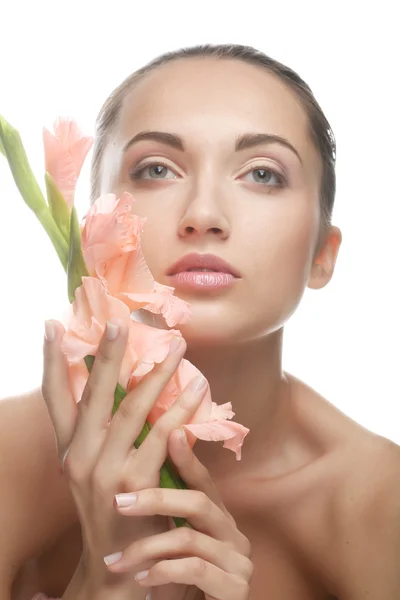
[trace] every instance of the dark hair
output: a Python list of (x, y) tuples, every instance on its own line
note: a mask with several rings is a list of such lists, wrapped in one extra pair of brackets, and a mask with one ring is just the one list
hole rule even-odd
[(308, 116), (311, 137), (321, 157), (323, 168), (320, 195), (321, 219), (321, 236), (331, 224), (335, 196), (336, 182), (335, 170), (336, 146), (334, 135), (327, 119), (309, 87), (295, 71), (250, 46), (228, 44), (220, 45), (204, 44), (180, 49), (162, 54), (126, 78), (112, 93), (102, 107), (96, 121), (96, 131), (92, 164), (92, 177), (91, 200), (95, 200), (99, 194), (99, 183), (101, 166), (104, 152), (114, 125), (118, 118), (125, 95), (141, 77), (158, 67), (174, 60), (196, 57), (212, 57), (220, 59), (236, 59), (261, 67), (277, 76), (290, 88), (297, 94)]

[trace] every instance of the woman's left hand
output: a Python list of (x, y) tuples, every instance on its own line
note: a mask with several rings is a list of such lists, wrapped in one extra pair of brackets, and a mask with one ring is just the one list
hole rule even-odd
[(131, 517), (149, 515), (177, 516), (186, 518), (192, 527), (182, 527), (136, 541), (121, 552), (105, 559), (109, 570), (115, 573), (133, 571), (136, 565), (157, 560), (158, 562), (148, 570), (136, 574), (136, 579), (144, 587), (149, 588), (167, 584), (181, 584), (203, 590), (206, 600), (248, 600), (253, 567), (250, 557), (250, 542), (237, 528), (233, 518), (224, 506), (217, 489), (207, 470), (197, 459), (188, 444), (183, 430), (175, 430), (169, 438), (169, 453), (181, 476), (191, 489), (181, 490), (160, 488), (146, 489), (130, 494), (121, 494), (116, 497), (116, 506), (120, 513)]

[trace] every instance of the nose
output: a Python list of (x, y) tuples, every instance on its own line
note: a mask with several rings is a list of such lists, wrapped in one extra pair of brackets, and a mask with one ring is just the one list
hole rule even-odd
[(188, 238), (192, 240), (206, 237), (210, 237), (214, 239), (226, 240), (230, 235), (231, 229), (229, 221), (223, 206), (222, 194), (216, 191), (211, 190), (209, 186), (203, 185), (202, 189), (197, 189), (188, 200), (178, 227), (178, 234), (181, 239)]

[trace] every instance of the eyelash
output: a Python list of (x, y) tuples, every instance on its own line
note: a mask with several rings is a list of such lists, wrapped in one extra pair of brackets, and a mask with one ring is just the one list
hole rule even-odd
[[(280, 188), (287, 186), (287, 180), (281, 173), (267, 165), (261, 165), (251, 169), (242, 175), (246, 175), (254, 171), (263, 170), (269, 172), (277, 178), (278, 182), (279, 183), (268, 186), (260, 182), (253, 182), (259, 185), (264, 185), (265, 187)], [(144, 170), (150, 167), (155, 166), (161, 166), (171, 170), (172, 171), (171, 167), (165, 163), (161, 161), (154, 161), (146, 164), (142, 165), (138, 168), (134, 169), (130, 174), (130, 178), (133, 180), (139, 180)], [(157, 181), (157, 179), (153, 179), (153, 181)]]

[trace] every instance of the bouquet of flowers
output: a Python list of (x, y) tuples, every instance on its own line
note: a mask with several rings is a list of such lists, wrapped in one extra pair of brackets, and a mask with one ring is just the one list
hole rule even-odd
[[(24, 201), (34, 213), (47, 233), (67, 274), (69, 307), (62, 347), (68, 363), (71, 388), (76, 402), (80, 401), (101, 338), (108, 320), (114, 318), (122, 320), (129, 329), (129, 337), (114, 398), (113, 415), (126, 394), (158, 363), (162, 362), (167, 355), (172, 337), (182, 335), (174, 326), (187, 322), (191, 313), (189, 305), (174, 295), (174, 289), (156, 282), (145, 262), (141, 248), (140, 237), (146, 220), (134, 215), (134, 198), (127, 191), (119, 198), (110, 193), (101, 196), (94, 202), (80, 223), (74, 204), (74, 196), (80, 171), (93, 142), (91, 137), (83, 135), (74, 120), (58, 119), (54, 125), (54, 132), (43, 129), (46, 198), (31, 169), (18, 131), (0, 116), (0, 151), (7, 160), (16, 184)], [(249, 430), (231, 420), (234, 415), (231, 404), (218, 405), (213, 402), (209, 390), (192, 420), (184, 426), (189, 442), (192, 446), (196, 439), (224, 442), (224, 446), (236, 453), (236, 459), (240, 460), (243, 441)], [(139, 446), (156, 420), (169, 409), (192, 378), (201, 373), (184, 358), (155, 405), (135, 445)], [(160, 473), (161, 487), (185, 488), (185, 485), (167, 459)], [(159, 315), (164, 320), (166, 329), (159, 329), (137, 321), (132, 316), (140, 309)], [(176, 525), (184, 525), (184, 520), (176, 519)]]

